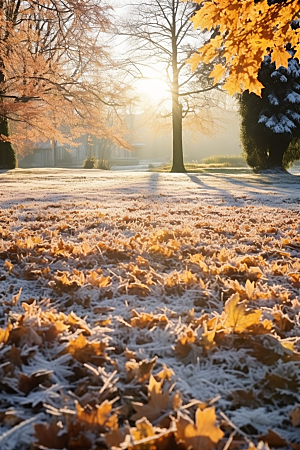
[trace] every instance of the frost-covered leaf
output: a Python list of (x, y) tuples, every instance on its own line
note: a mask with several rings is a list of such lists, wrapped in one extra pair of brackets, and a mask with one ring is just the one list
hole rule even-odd
[(239, 333), (244, 331), (254, 325), (258, 324), (263, 310), (251, 310), (247, 309), (245, 303), (239, 303), (240, 299), (238, 294), (236, 293), (226, 302), (225, 307), (226, 318), (223, 326), (230, 328), (235, 332)]
[(195, 423), (190, 419), (186, 417), (180, 416), (177, 422), (177, 428), (176, 435), (177, 439), (183, 441), (183, 442), (187, 448), (210, 450), (215, 449), (217, 444), (224, 435), (223, 431), (216, 424), (216, 416), (214, 408), (209, 408), (202, 410), (198, 408), (195, 415)]

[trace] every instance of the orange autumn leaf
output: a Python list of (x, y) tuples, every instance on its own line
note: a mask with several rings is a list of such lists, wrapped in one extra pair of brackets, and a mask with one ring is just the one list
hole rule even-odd
[(141, 420), (136, 421), (136, 427), (131, 429), (131, 433), (133, 437), (134, 441), (139, 441), (146, 438), (154, 435), (155, 434), (155, 430), (151, 423), (145, 418), (139, 419)]
[(118, 429), (118, 432), (106, 434), (105, 439), (108, 444), (112, 443), (117, 447), (130, 450), (161, 450), (171, 448), (174, 444), (173, 429), (167, 429), (153, 426), (145, 417), (135, 422), (136, 427), (127, 428), (125, 437)]
[(230, 328), (235, 332), (242, 332), (246, 330), (253, 325), (258, 324), (262, 313), (262, 309), (256, 310), (251, 310), (247, 309), (245, 303), (239, 303), (240, 299), (239, 294), (235, 292), (225, 304), (225, 308), (226, 318), (224, 324), (225, 327)]
[(281, 66), (287, 67), (288, 61), (290, 59), (291, 55), (283, 48), (274, 48), (272, 52), (272, 62), (275, 62), (276, 64), (276, 68), (280, 67)]
[(67, 350), (75, 359), (82, 363), (90, 362), (95, 364), (103, 362), (106, 358), (105, 353), (106, 344), (103, 342), (89, 342), (81, 333), (80, 336), (70, 341)]
[(118, 425), (118, 420), (116, 412), (112, 414), (112, 407), (113, 403), (106, 400), (100, 405), (96, 405), (93, 409), (88, 404), (86, 408), (82, 408), (78, 402), (76, 402), (77, 421), (84, 422), (86, 428), (94, 430), (96, 429), (103, 428), (116, 429)]
[(71, 312), (66, 319), (66, 323), (69, 325), (74, 326), (81, 329), (85, 332), (90, 335), (91, 333), (91, 331), (86, 323), (72, 311)]
[(290, 28), (291, 21), (298, 17), (298, 7), (297, 2), (290, 1), (277, 3), (269, 6), (266, 0), (255, 2), (251, 0), (246, 0), (242, 2), (238, 0), (206, 0), (202, 2), (196, 1), (202, 5), (192, 18), (194, 28), (209, 29), (218, 29), (219, 33), (214, 33), (209, 41), (202, 46), (188, 61), (194, 71), (200, 62), (211, 63), (220, 53), (222, 48), (222, 63), (217, 65), (211, 73), (215, 78), (216, 83), (226, 71), (226, 81), (223, 87), (231, 95), (247, 89), (259, 95), (263, 86), (256, 78), (263, 58), (268, 52), (272, 52), (272, 60), (276, 62), (276, 67), (282, 65), (286, 67), (290, 56), (285, 49), (287, 42), (299, 52), (299, 30)]
[(4, 329), (0, 328), (0, 344), (2, 343), (6, 343), (9, 337), (11, 331), (13, 327), (12, 328), (12, 324), (10, 324)]
[(165, 380), (166, 379), (168, 380), (172, 378), (173, 375), (174, 377), (174, 371), (170, 368), (167, 367), (166, 364), (162, 363), (163, 367), (161, 371), (155, 376), (161, 381)]
[(162, 392), (161, 385), (162, 387), (162, 382), (157, 382), (151, 374), (148, 387), (149, 403), (145, 404), (134, 402), (132, 404), (136, 412), (132, 417), (132, 420), (137, 420), (145, 417), (151, 421), (155, 420), (162, 415), (164, 411), (167, 407), (169, 402), (169, 392)]
[(224, 76), (226, 70), (227, 69), (223, 67), (222, 64), (216, 64), (214, 68), (210, 74), (211, 75), (209, 76), (214, 78), (214, 84), (217, 84)]
[(184, 443), (185, 447), (195, 450), (201, 449), (202, 450), (211, 450), (216, 448), (216, 445), (224, 435), (223, 431), (216, 424), (216, 419), (215, 408), (212, 407), (202, 410), (198, 408), (195, 415), (195, 423), (188, 417), (181, 416), (177, 422), (176, 438)]
[(168, 320), (166, 316), (167, 315), (161, 314), (155, 315), (151, 312), (150, 314), (146, 313), (143, 312), (139, 313), (135, 310), (132, 310), (132, 313), (133, 317), (132, 317), (130, 322), (131, 326), (136, 327), (143, 329), (149, 327), (147, 328), (151, 328), (156, 325), (167, 325), (169, 321)]
[(111, 282), (111, 277), (106, 277), (102, 275), (98, 276), (100, 275), (95, 271), (91, 271), (86, 277), (86, 281), (93, 286), (101, 288), (102, 287), (107, 287)]
[(130, 360), (125, 363), (126, 375), (127, 380), (130, 381), (134, 379), (135, 378), (137, 379), (139, 383), (143, 383), (145, 381), (149, 379), (151, 372), (153, 368), (156, 363), (157, 357), (155, 357), (151, 360), (146, 359), (138, 362), (133, 359)]

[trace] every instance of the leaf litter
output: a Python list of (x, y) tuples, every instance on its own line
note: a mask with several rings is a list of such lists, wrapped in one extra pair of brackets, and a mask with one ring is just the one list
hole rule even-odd
[(239, 206), (209, 204), (199, 201), (188, 204), (183, 199), (176, 203), (155, 197), (159, 211), (154, 214), (153, 201), (145, 196), (119, 204), (112, 195), (112, 202), (102, 205), (94, 199), (89, 201), (61, 200), (57, 203), (51, 198), (38, 209), (30, 200), (0, 209), (0, 448), (5, 450), (72, 449), (196, 450), (300, 448), (300, 310), (299, 209), (243, 204)]

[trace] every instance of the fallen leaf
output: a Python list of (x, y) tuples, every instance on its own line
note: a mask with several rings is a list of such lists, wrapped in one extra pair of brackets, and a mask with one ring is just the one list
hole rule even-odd
[(80, 336), (70, 341), (67, 350), (76, 360), (82, 363), (88, 363), (88, 362), (101, 365), (105, 361), (106, 357), (105, 353), (106, 345), (104, 342), (89, 342), (81, 333)]
[(194, 450), (211, 450), (216, 448), (216, 445), (224, 435), (223, 431), (216, 425), (216, 419), (215, 408), (212, 407), (202, 410), (198, 408), (195, 415), (195, 423), (188, 417), (180, 416), (177, 425), (176, 438), (184, 443), (187, 448), (191, 448)]
[(134, 360), (127, 361), (125, 364), (126, 374), (127, 381), (132, 381), (135, 377), (139, 383), (143, 383), (145, 381), (149, 379), (152, 370), (156, 363), (158, 357), (154, 357), (151, 361), (146, 359), (139, 362), (138, 362)]
[(118, 418), (116, 413), (112, 413), (112, 407), (113, 403), (106, 400), (100, 405), (97, 405), (93, 408), (88, 405), (83, 409), (77, 401), (76, 403), (77, 421), (85, 423), (85, 429), (96, 430), (103, 429), (116, 429), (118, 425)]
[(161, 385), (162, 387), (162, 382), (157, 382), (151, 374), (149, 382), (148, 389), (149, 403), (145, 404), (134, 402), (131, 404), (136, 411), (136, 413), (130, 418), (135, 421), (144, 417), (148, 418), (152, 422), (157, 419), (163, 414), (169, 403), (169, 392), (162, 392)]
[(52, 373), (51, 371), (42, 370), (33, 373), (29, 376), (23, 373), (19, 373), (18, 389), (27, 395), (30, 392), (35, 388), (42, 384), (46, 381), (48, 381)]
[(248, 328), (258, 323), (262, 313), (262, 309), (256, 310), (252, 310), (246, 309), (245, 303), (239, 303), (240, 298), (238, 292), (230, 297), (230, 299), (226, 301), (225, 308), (226, 318), (224, 324), (225, 327), (230, 328), (235, 332), (239, 333), (244, 331)]
[(291, 411), (289, 415), (292, 423), (294, 427), (299, 427), (300, 425), (300, 405), (298, 406), (297, 406)]
[(42, 423), (37, 423), (39, 424), (34, 424), (35, 434), (36, 441), (33, 444), (33, 450), (39, 450), (41, 447), (47, 449), (47, 448), (52, 449), (62, 449), (67, 448), (68, 444), (68, 435), (62, 432), (63, 428), (55, 423), (50, 424)]

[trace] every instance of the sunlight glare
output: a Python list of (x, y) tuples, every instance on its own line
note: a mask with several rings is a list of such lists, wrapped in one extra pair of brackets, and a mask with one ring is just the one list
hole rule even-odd
[(150, 101), (153, 105), (157, 105), (164, 100), (169, 98), (170, 94), (168, 86), (164, 81), (156, 78), (148, 78), (140, 80), (137, 84), (137, 88), (138, 92), (141, 97), (141, 102), (144, 103), (144, 101)]

